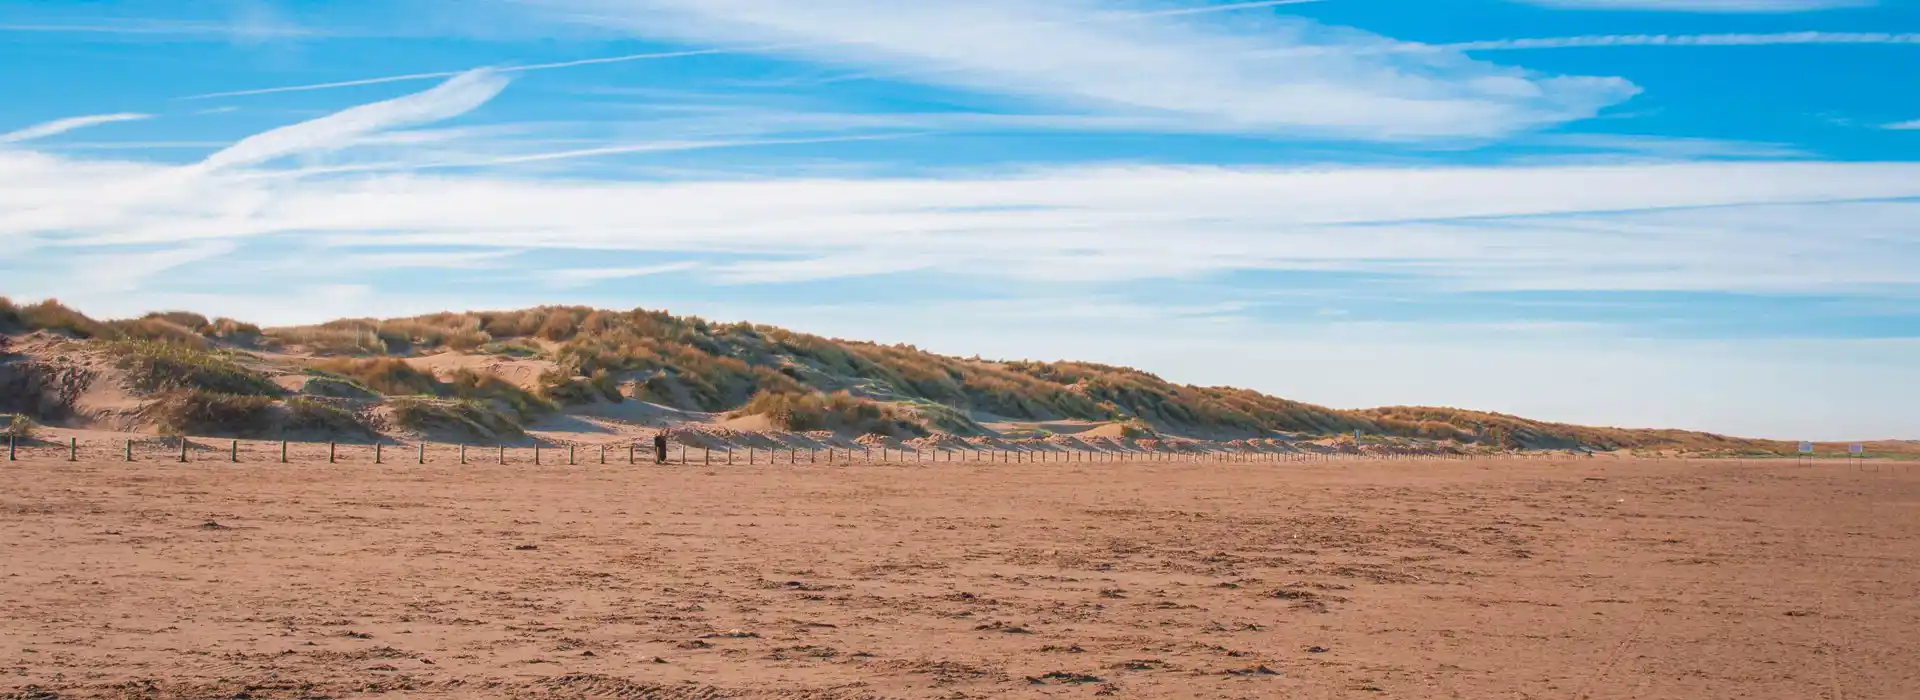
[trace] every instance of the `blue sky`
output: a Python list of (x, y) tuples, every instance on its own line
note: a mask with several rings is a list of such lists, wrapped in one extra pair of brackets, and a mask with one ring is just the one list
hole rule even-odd
[(1240, 385), (1334, 406), (1452, 404), (1592, 424), (1683, 427), (1784, 438), (1920, 437), (1920, 150), (1920, 6), (1900, 0), (1523, 0), (1240, 2), (1217, 0), (813, 0), (430, 0), (356, 1), (0, 0), (0, 295), (58, 298), (100, 316), (182, 307), (273, 324), (551, 303), (657, 308), (985, 357), (1098, 360), (1140, 366), (1181, 382)]

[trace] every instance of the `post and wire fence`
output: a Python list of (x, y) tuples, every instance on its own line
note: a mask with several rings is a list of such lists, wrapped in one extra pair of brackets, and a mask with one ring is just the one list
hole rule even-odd
[(895, 465), (984, 464), (990, 465), (1148, 463), (1296, 463), (1395, 460), (1456, 461), (1516, 458), (1503, 453), (1387, 451), (1369, 452), (1341, 449), (1282, 448), (1198, 449), (1118, 445), (1099, 447), (1085, 445), (843, 444), (710, 445), (675, 440), (584, 444), (492, 443), (313, 442), (161, 437), (50, 441), (7, 438), (6, 460), (105, 460), (132, 463), (154, 461), (292, 464), (324, 461), (328, 464), (474, 464), (472, 450), (493, 451), (496, 465), (522, 464), (531, 466), (624, 465), (721, 466), (890, 464)]

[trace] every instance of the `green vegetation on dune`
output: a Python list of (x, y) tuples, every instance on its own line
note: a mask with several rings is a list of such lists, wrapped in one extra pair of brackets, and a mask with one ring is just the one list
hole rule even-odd
[(337, 358), (320, 361), (311, 368), (326, 376), (340, 377), (384, 395), (395, 397), (425, 397), (477, 401), (495, 401), (522, 420), (531, 418), (556, 409), (553, 401), (529, 391), (499, 377), (466, 369), (457, 370), (445, 381), (400, 359), (388, 357)]
[(245, 396), (271, 396), (281, 393), (280, 388), (256, 371), (246, 368), (224, 353), (150, 340), (116, 340), (104, 342), (103, 347), (114, 356), (119, 367), (126, 372), (135, 389), (153, 393), (184, 389)]
[(289, 398), (285, 403), (287, 413), (284, 426), (289, 429), (318, 431), (323, 433), (370, 435), (372, 431), (351, 412), (341, 405), (322, 399), (301, 396)]
[[(1419, 407), (1337, 410), (1236, 388), (1178, 385), (1141, 370), (1084, 362), (993, 361), (937, 355), (911, 346), (840, 340), (745, 323), (722, 324), (645, 309), (621, 312), (578, 307), (544, 307), (519, 311), (443, 314), (380, 322), (376, 329), (407, 329), (406, 342), (418, 352), (433, 351), (433, 337), (455, 337), (480, 352), (540, 353), (561, 365), (556, 377), (633, 378), (642, 398), (687, 409), (773, 417), (777, 423), (804, 429), (836, 422), (841, 410), (863, 411), (850, 400), (908, 409), (891, 416), (849, 416), (846, 422), (888, 424), (899, 419), (961, 433), (978, 428), (964, 414), (973, 411), (1026, 421), (1060, 420), (1125, 421), (1142, 428), (1135, 433), (1227, 430), (1249, 434), (1337, 435), (1359, 430), (1366, 434), (1453, 441), (1512, 448), (1641, 448), (1778, 450), (1781, 444), (1688, 432), (1581, 427), (1457, 409)], [(296, 337), (309, 329), (271, 329), (269, 337)], [(588, 400), (585, 388), (573, 386), (563, 400)]]
[(832, 394), (763, 392), (753, 397), (735, 413), (742, 416), (760, 415), (768, 417), (776, 426), (792, 431), (844, 430), (901, 437), (924, 437), (928, 432), (912, 409), (852, 396), (846, 392), (836, 392)]
[[(1361, 410), (1332, 409), (1237, 388), (1179, 385), (1142, 370), (1084, 362), (993, 361), (933, 354), (915, 347), (833, 339), (747, 323), (724, 324), (652, 310), (611, 311), (580, 307), (546, 307), (504, 312), (443, 313), (391, 320), (347, 319), (314, 326), (265, 329), (178, 312), (155, 314), (131, 321), (96, 321), (51, 301), (21, 308), (0, 298), (0, 329), (54, 330), (68, 335), (139, 343), (142, 358), (172, 358), (154, 347), (180, 348), (181, 362), (145, 369), (156, 387), (178, 386), (241, 395), (269, 395), (273, 392), (203, 357), (221, 358), (201, 348), (231, 343), (229, 337), (251, 337), (271, 348), (336, 356), (315, 363), (313, 369), (389, 397), (414, 396), (437, 400), (408, 409), (423, 416), (452, 410), (447, 402), (491, 401), (522, 421), (568, 403), (621, 400), (625, 394), (687, 410), (766, 416), (792, 429), (832, 428), (919, 435), (930, 429), (966, 433), (982, 431), (971, 415), (987, 414), (1017, 421), (1078, 420), (1124, 422), (1130, 435), (1329, 436), (1360, 431), (1370, 435), (1460, 442), (1502, 448), (1668, 449), (1734, 452), (1779, 452), (1791, 445), (1684, 431), (1599, 428), (1536, 421), (1500, 414), (1434, 407), (1391, 407)], [(558, 365), (530, 392), (494, 376), (465, 371), (445, 380), (404, 363), (400, 358), (449, 351), (547, 359)], [(458, 419), (486, 427), (480, 416), (460, 415)]]
[(394, 421), (404, 428), (423, 431), (439, 429), (454, 430), (476, 438), (519, 437), (524, 432), (515, 418), (484, 402), (471, 400), (443, 399), (416, 396), (395, 398), (387, 403), (393, 409)]
[(177, 389), (165, 393), (143, 411), (163, 435), (220, 435), (255, 436), (264, 434), (273, 428), (275, 419), (272, 409), (277, 402), (273, 398), (255, 395), (237, 395), (199, 389)]

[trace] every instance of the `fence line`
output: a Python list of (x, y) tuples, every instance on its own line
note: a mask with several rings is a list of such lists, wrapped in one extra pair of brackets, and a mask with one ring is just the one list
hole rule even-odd
[[(1363, 453), (1349, 452), (1220, 450), (1216, 451), (1044, 449), (1012, 449), (989, 447), (939, 447), (909, 448), (884, 445), (877, 452), (870, 447), (815, 446), (746, 447), (741, 455), (732, 444), (715, 447), (671, 441), (662, 460), (651, 446), (636, 442), (598, 444), (597, 464), (609, 464), (608, 446), (627, 445), (626, 464), (724, 466), (728, 465), (943, 464), (1085, 464), (1151, 462), (1304, 463), (1366, 460), (1453, 461), (1523, 457), (1530, 455), (1456, 453)], [(75, 436), (64, 443), (42, 443), (37, 447), (10, 436), (7, 441), (7, 462), (45, 452), (49, 445), (68, 461), (106, 457), (116, 452), (121, 461), (131, 463), (154, 459), (156, 447), (178, 462), (212, 461), (288, 464), (317, 453), (320, 443), (226, 439), (141, 438), (110, 441), (103, 451), (98, 443), (84, 446)], [(516, 447), (501, 443), (438, 443), (416, 442), (413, 463), (424, 465), (456, 460), (461, 465), (470, 464), (468, 447), (494, 447), (499, 465), (522, 463), (543, 467), (556, 462), (543, 453), (544, 444)], [(389, 464), (385, 446), (405, 447), (403, 443), (327, 443), (325, 456), (328, 464), (369, 461), (374, 464)], [(566, 465), (580, 465), (579, 445), (566, 445)], [(265, 457), (255, 450), (264, 444)], [(1539, 455), (1535, 458), (1560, 457), (1564, 455)]]

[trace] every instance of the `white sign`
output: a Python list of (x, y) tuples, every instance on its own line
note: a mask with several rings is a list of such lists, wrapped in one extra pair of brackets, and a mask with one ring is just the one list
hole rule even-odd
[(1814, 451), (1813, 443), (1808, 441), (1803, 441), (1799, 443), (1799, 452), (1803, 454), (1812, 454)]
[(1863, 445), (1858, 443), (1850, 444), (1849, 449), (1850, 454), (1857, 455), (1863, 454), (1864, 450)]

